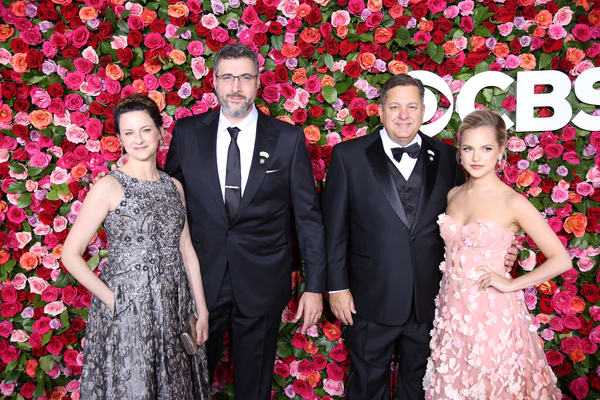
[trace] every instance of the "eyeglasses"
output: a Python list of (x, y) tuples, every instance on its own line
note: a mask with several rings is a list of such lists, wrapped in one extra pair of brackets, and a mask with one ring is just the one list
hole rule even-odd
[(216, 76), (222, 82), (226, 84), (233, 84), (236, 78), (237, 79), (243, 84), (251, 84), (257, 77), (257, 75), (245, 74), (244, 74), (237, 76), (230, 74), (225, 74)]

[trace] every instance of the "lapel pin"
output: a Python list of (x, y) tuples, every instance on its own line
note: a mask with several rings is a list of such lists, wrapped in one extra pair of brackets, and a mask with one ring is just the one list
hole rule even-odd
[(269, 157), (269, 154), (267, 152), (263, 151), (262, 150), (259, 154), (260, 158), (259, 162), (260, 164), (264, 164), (266, 159), (270, 158)]
[(431, 150), (426, 151), (428, 152), (429, 156), (429, 161), (432, 162), (434, 158), (435, 153)]

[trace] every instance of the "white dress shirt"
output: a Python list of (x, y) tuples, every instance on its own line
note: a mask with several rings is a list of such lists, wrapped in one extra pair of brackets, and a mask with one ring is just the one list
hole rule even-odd
[(380, 132), (383, 144), (383, 147), (386, 154), (392, 162), (397, 168), (403, 176), (407, 182), (413, 170), (416, 165), (418, 158), (412, 159), (408, 154), (404, 153), (401, 158), (400, 162), (396, 161), (393, 156), (392, 152), (392, 148), (397, 147), (406, 147), (411, 145), (417, 142), (421, 148), (422, 144), (422, 138), (417, 134), (413, 140), (406, 146), (401, 146), (391, 140), (386, 131), (383, 127)]
[(241, 194), (243, 195), (248, 178), (254, 151), (258, 116), (258, 112), (253, 104), (251, 113), (239, 123), (234, 125), (224, 116), (222, 110), (219, 114), (219, 121), (217, 135), (216, 155), (218, 174), (224, 203), (225, 201), (225, 193), (226, 171), (229, 145), (232, 140), (227, 128), (234, 126), (240, 129), (237, 139), (237, 142), (240, 152), (241, 184)]

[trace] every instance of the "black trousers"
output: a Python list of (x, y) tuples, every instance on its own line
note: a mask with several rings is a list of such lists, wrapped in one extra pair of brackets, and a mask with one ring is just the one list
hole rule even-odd
[(401, 325), (383, 325), (362, 318), (356, 315), (352, 316), (355, 323), (347, 328), (347, 339), (346, 343), (350, 351), (351, 361), (346, 400), (385, 400), (390, 399), (390, 383), (391, 370), (390, 365), (397, 344), (399, 352), (398, 381), (399, 400), (420, 400), (425, 398), (422, 383), (426, 370), (427, 358), (430, 353), (429, 343), (430, 339), (429, 333), (433, 326), (432, 322), (421, 323), (417, 321), (413, 305), (410, 315), (405, 323)]
[(237, 306), (228, 270), (227, 269), (216, 304), (209, 312), (209, 338), (207, 342), (207, 352), (209, 372), (211, 381), (214, 375), (225, 333), (230, 320), (232, 324), (232, 336), (231, 340), (233, 351), (234, 394), (236, 400), (270, 400), (274, 366), (279, 328), (281, 320), (281, 312), (255, 317), (248, 317), (242, 314)]

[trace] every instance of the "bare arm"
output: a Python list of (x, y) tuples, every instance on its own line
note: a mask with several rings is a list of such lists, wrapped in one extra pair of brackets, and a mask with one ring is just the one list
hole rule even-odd
[(522, 196), (516, 194), (510, 198), (508, 206), (514, 213), (515, 222), (531, 237), (547, 259), (544, 263), (533, 270), (512, 280), (507, 279), (493, 272), (485, 267), (480, 267), (481, 270), (487, 270), (487, 273), (476, 282), (481, 284), (481, 289), (492, 286), (503, 292), (514, 291), (537, 285), (555, 277), (572, 268), (571, 259), (558, 238), (534, 206)]
[[(197, 337), (197, 344), (200, 345), (208, 339), (208, 319), (209, 313), (206, 306), (199, 261), (191, 240), (187, 218), (185, 224), (180, 240), (180, 247), (186, 272), (190, 283), (198, 317), (198, 321), (196, 325)], [(185, 200), (183, 188), (180, 182), (172, 178), (178, 189), (183, 203), (185, 207)]]
[(122, 191), (117, 181), (111, 177), (105, 177), (97, 182), (88, 193), (75, 222), (71, 229), (63, 247), (62, 260), (64, 265), (72, 276), (108, 306), (114, 314), (114, 293), (105, 283), (96, 276), (82, 257), (95, 233), (110, 211), (117, 207), (122, 197)]

